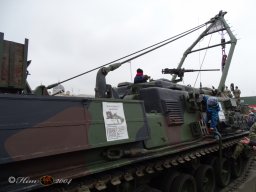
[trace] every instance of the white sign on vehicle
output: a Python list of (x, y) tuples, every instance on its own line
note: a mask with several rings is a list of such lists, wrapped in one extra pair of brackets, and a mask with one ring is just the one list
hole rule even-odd
[(103, 114), (105, 126), (106, 134), (107, 141), (113, 141), (125, 139), (129, 139), (128, 134), (126, 121), (123, 108), (123, 103), (107, 102), (103, 102), (102, 104), (103, 110)]

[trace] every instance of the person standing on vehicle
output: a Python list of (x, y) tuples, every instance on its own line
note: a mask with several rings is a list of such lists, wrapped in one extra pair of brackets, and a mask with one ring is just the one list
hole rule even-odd
[(210, 120), (210, 131), (218, 132), (217, 127), (219, 121), (219, 117), (218, 113), (220, 110), (220, 109), (217, 98), (216, 97), (212, 97), (204, 96), (204, 98), (203, 98), (206, 103), (207, 120), (208, 123)]
[(224, 95), (227, 97), (232, 98), (233, 97), (231, 91), (227, 88), (229, 87), (225, 86)]
[(137, 69), (137, 73), (134, 79), (134, 83), (143, 83), (147, 82), (147, 80), (151, 77), (147, 75), (143, 75), (143, 70), (139, 68)]
[(240, 96), (241, 92), (239, 88), (238, 90), (238, 86), (236, 86), (234, 91), (233, 92), (234, 96), (236, 99), (240, 99)]

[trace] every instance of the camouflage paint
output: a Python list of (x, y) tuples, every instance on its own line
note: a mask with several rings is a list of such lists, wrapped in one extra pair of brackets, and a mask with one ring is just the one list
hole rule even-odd
[(192, 135), (191, 128), (189, 125), (194, 122), (197, 121), (199, 121), (201, 117), (200, 118), (200, 113), (198, 111), (192, 112), (194, 113), (190, 113), (186, 111), (184, 113), (184, 121), (185, 121), (183, 125), (182, 126), (180, 136), (181, 134), (181, 141), (179, 142), (189, 141), (194, 139), (194, 136)]
[(87, 133), (87, 130), (89, 126), (89, 113), (83, 106), (83, 99), (58, 98), (57, 100), (53, 97), (40, 97), (28, 96), (24, 97), (20, 96), (8, 96), (0, 95), (0, 107), (7, 110), (0, 112), (2, 123), (0, 126), (1, 132), (1, 141), (4, 147), (0, 148), (1, 157), (0, 162), (8, 162), (27, 159), (61, 153), (89, 148)]
[(145, 145), (145, 147), (149, 149), (152, 148), (163, 146), (168, 144), (169, 142), (167, 131), (167, 126), (162, 115), (163, 114), (155, 113), (149, 113), (151, 114), (147, 114), (147, 118), (149, 126), (150, 132), (151, 137), (148, 139), (144, 141)]

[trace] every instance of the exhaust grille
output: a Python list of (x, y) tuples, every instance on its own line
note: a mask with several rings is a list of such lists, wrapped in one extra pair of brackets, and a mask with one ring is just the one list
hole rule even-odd
[(183, 112), (182, 108), (181, 103), (180, 101), (166, 100), (162, 100), (162, 104), (163, 106), (164, 112), (168, 120), (168, 126), (173, 125), (180, 125), (184, 123), (184, 119)]

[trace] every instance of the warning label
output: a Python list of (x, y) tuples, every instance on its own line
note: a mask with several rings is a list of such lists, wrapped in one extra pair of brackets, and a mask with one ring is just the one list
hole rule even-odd
[(104, 102), (102, 103), (103, 107), (103, 114), (105, 126), (106, 134), (107, 141), (113, 141), (125, 139), (129, 139), (128, 134), (126, 121), (123, 108), (123, 103), (118, 103)]

